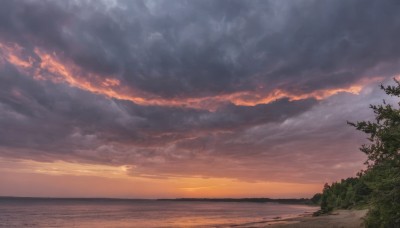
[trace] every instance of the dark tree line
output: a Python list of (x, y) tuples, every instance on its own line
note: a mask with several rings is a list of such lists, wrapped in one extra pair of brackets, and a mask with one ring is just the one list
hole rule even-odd
[[(355, 123), (349, 122), (349, 124), (368, 135), (369, 144), (362, 145), (360, 150), (368, 156), (368, 160), (366, 162), (367, 170), (361, 171), (357, 178), (348, 178), (339, 182), (333, 183), (331, 185), (325, 184), (323, 191), (318, 200), (321, 206), (321, 213), (326, 213), (336, 209), (344, 209), (358, 207), (367, 207), (369, 210), (365, 220), (366, 227), (400, 227), (400, 109), (398, 105), (394, 106), (383, 101), (380, 105), (370, 105), (375, 115), (375, 121), (362, 121)], [(389, 96), (400, 97), (400, 82), (396, 80), (396, 86), (380, 86)]]
[(366, 205), (368, 202), (372, 191), (365, 182), (365, 178), (361, 177), (362, 178), (351, 178), (343, 179), (339, 182), (332, 183), (331, 185), (325, 184), (321, 198), (320, 204), (322, 212), (325, 213), (332, 211), (334, 209), (348, 209), (356, 207), (360, 207)]

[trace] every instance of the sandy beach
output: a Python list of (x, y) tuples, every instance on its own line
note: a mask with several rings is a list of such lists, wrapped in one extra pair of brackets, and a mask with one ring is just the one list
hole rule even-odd
[(362, 218), (367, 214), (367, 210), (338, 210), (327, 215), (323, 215), (314, 217), (311, 213), (301, 215), (297, 217), (280, 219), (278, 218), (273, 220), (236, 225), (233, 227), (248, 228), (299, 228), (354, 228), (363, 227), (363, 222)]
[(270, 223), (264, 227), (278, 228), (276, 227), (283, 228), (298, 228), (302, 227), (313, 228), (348, 228), (363, 227), (362, 224), (363, 220), (362, 219), (366, 214), (368, 210), (337, 210), (328, 215), (323, 215), (315, 217), (311, 216), (312, 215), (307, 215), (300, 217), (281, 220), (277, 220), (274, 222)]

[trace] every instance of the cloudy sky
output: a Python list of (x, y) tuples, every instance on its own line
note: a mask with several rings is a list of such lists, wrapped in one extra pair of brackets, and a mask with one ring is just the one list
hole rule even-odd
[(0, 195), (39, 196), (170, 197), (292, 197), (309, 196), (321, 190), (323, 183), (354, 175), (362, 168), (365, 157), (358, 149), (366, 137), (346, 124), (346, 120), (355, 121), (373, 118), (367, 105), (380, 103), (385, 96), (379, 88), (380, 83), (387, 84), (400, 73), (400, 2), (395, 0), (373, 1), (366, 0), (230, 1), (221, 0), (93, 1), (74, 0), (64, 1), (27, 0), (17, 1), (6, 0), (1, 2), (0, 15), (0, 170)]

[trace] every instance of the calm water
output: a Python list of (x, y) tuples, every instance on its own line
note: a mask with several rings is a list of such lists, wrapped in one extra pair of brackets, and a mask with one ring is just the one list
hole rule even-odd
[(235, 225), (241, 225), (238, 227), (244, 227), (256, 224), (264, 224), (275, 217), (292, 217), (307, 212), (315, 211), (318, 208), (300, 205), (288, 205), (271, 203), (219, 202), (185, 202), (155, 201), (149, 200), (143, 201), (129, 200), (125, 201), (121, 200), (71, 200), (53, 199), (49, 200), (37, 199), (0, 199), (0, 227), (104, 227), (229, 227)]

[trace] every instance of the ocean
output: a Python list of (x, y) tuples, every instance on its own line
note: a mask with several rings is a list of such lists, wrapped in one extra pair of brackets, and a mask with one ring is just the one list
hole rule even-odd
[(278, 217), (282, 218), (293, 217), (306, 213), (311, 213), (319, 208), (305, 205), (295, 205), (272, 203), (228, 202), (206, 202), (139, 200), (84, 199), (51, 199), (29, 198), (0, 198), (0, 227), (75, 227), (79, 228), (94, 227), (195, 227), (254, 227), (259, 226), (256, 224), (268, 225), (268, 221), (272, 221)]

